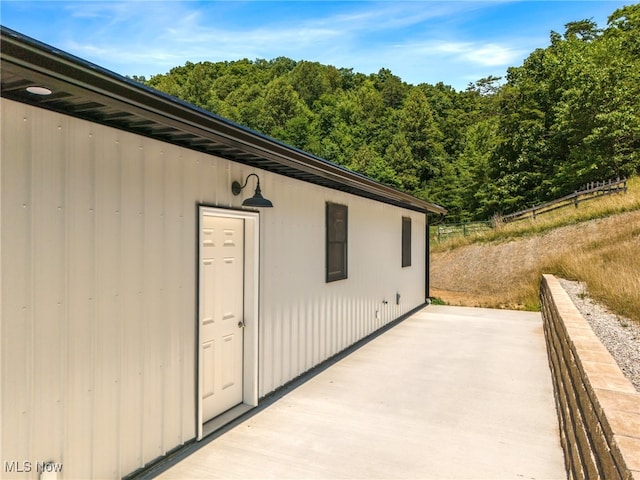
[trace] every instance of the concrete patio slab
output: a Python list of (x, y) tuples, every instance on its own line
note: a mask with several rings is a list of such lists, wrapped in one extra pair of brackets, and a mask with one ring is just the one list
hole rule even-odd
[(425, 479), (566, 479), (540, 313), (443, 306), (428, 306), (312, 378), (263, 410), (239, 424), (160, 475), (164, 479), (224, 478)]

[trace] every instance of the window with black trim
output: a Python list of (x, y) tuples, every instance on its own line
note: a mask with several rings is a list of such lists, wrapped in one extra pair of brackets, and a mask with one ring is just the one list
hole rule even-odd
[(346, 205), (327, 203), (326, 206), (326, 282), (330, 282), (347, 278), (347, 266), (348, 262), (347, 258), (348, 222), (348, 210)]
[(411, 266), (411, 217), (402, 217), (402, 267), (406, 267)]

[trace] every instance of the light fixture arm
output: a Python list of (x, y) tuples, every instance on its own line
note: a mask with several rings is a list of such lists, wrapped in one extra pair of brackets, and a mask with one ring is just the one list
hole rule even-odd
[(253, 173), (252, 173), (247, 176), (245, 181), (243, 185), (241, 186), (239, 182), (235, 181), (232, 184), (232, 193), (236, 196), (240, 194), (243, 189), (247, 186), (249, 178), (253, 176), (257, 177), (257, 183), (256, 192), (261, 192), (260, 187), (260, 180), (257, 174)]

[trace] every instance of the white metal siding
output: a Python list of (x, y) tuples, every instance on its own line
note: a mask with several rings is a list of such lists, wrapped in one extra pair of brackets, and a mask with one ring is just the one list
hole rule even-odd
[(2, 107), (2, 289), (2, 460), (34, 461), (47, 460), (62, 462), (64, 478), (113, 478), (125, 475), (195, 436), (196, 227), (198, 202), (229, 204), (231, 193), (215, 186), (229, 184), (230, 163), (167, 144), (2, 99)]
[[(196, 407), (197, 204), (236, 207), (254, 191), (253, 179), (238, 198), (230, 193), (231, 180), (242, 180), (254, 169), (140, 136), (2, 99), (2, 145), (0, 165), (1, 364), (2, 380), (2, 461), (62, 461), (64, 478), (119, 478), (196, 436)], [(259, 370), (259, 396), (270, 392), (424, 301), (425, 254), (424, 215), (258, 170), (264, 196), (274, 201), (274, 208), (261, 211)], [(349, 206), (349, 279), (325, 284), (325, 201), (341, 203)], [(412, 217), (412, 267), (401, 268), (401, 216)], [(395, 305), (395, 293), (401, 293), (401, 305)]]
[[(262, 259), (260, 357), (260, 396), (265, 395), (410, 310), (424, 303), (425, 255), (425, 215), (339, 192), (277, 176), (266, 176), (261, 182), (263, 194), (274, 202), (274, 208), (262, 212)], [(348, 205), (348, 279), (325, 283), (325, 206), (327, 201)], [(402, 216), (412, 217), (412, 267), (401, 268), (401, 242)], [(396, 293), (400, 293), (400, 304), (396, 306)]]

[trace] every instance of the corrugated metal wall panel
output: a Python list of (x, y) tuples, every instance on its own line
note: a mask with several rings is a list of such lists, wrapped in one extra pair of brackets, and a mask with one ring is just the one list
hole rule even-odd
[(180, 302), (179, 313), (181, 338), (180, 342), (181, 360), (180, 389), (183, 393), (180, 397), (180, 444), (192, 439), (196, 436), (196, 375), (195, 368), (196, 364), (197, 301), (197, 274), (195, 266), (197, 262), (197, 231), (198, 215), (195, 203), (202, 203), (203, 195), (200, 190), (199, 183), (201, 176), (200, 160), (202, 156), (189, 151), (184, 152), (180, 151), (174, 154), (178, 159), (182, 167), (182, 195), (181, 204), (182, 226), (180, 243), (177, 249), (181, 256), (180, 279)]
[(120, 145), (120, 152), (126, 159), (121, 166), (121, 228), (120, 249), (122, 263), (120, 273), (121, 311), (121, 349), (122, 355), (120, 361), (121, 374), (120, 391), (120, 418), (117, 424), (120, 432), (120, 475), (126, 474), (144, 464), (142, 453), (143, 434), (142, 421), (144, 408), (143, 401), (144, 344), (146, 336), (142, 320), (144, 316), (144, 273), (143, 275), (145, 246), (143, 217), (144, 211), (144, 189), (145, 155), (142, 139), (131, 136), (123, 136)]
[[(65, 286), (55, 275), (65, 264), (64, 198), (65, 194), (64, 176), (65, 162), (64, 142), (59, 139), (65, 133), (59, 124), (57, 128), (49, 129), (42, 135), (32, 136), (33, 160), (32, 180), (33, 190), (42, 196), (43, 201), (33, 202), (32, 219), (32, 237), (46, 239), (46, 248), (37, 242), (32, 242), (32, 259), (37, 268), (32, 271), (33, 337), (33, 394), (32, 453), (36, 458), (46, 458), (50, 456), (59, 456), (61, 452), (60, 444), (62, 439), (63, 371), (60, 352), (65, 320), (63, 303)], [(39, 125), (39, 119), (35, 119), (33, 133), (42, 131)], [(49, 437), (57, 440), (53, 446)], [(41, 429), (41, 424), (47, 428)]]
[(182, 358), (181, 352), (182, 338), (189, 325), (181, 322), (181, 299), (182, 293), (181, 286), (182, 280), (180, 274), (184, 260), (192, 262), (194, 257), (186, 259), (181, 249), (184, 224), (182, 213), (182, 175), (180, 161), (176, 152), (169, 149), (164, 155), (165, 159), (164, 171), (166, 187), (164, 197), (165, 202), (164, 215), (165, 220), (163, 236), (166, 244), (166, 259), (163, 291), (176, 293), (172, 295), (164, 295), (165, 301), (163, 307), (164, 313), (165, 369), (162, 398), (165, 403), (163, 407), (163, 452), (169, 451), (181, 442), (181, 397), (173, 392), (181, 384)]
[[(95, 298), (96, 294), (96, 259), (94, 255), (96, 238), (95, 213), (95, 148), (95, 139), (90, 124), (82, 123), (74, 127), (73, 135), (76, 139), (70, 143), (68, 163), (67, 216), (65, 222), (67, 229), (67, 263), (65, 271), (57, 272), (59, 279), (67, 278), (67, 350), (62, 353), (66, 358), (67, 396), (65, 422), (65, 447), (63, 459), (51, 458), (56, 461), (64, 461), (66, 468), (65, 474), (71, 478), (93, 470), (92, 452), (87, 449), (87, 443), (93, 441), (95, 345), (97, 335)], [(69, 129), (71, 125), (66, 120), (64, 128)]]
[[(175, 146), (2, 99), (3, 136), (1, 173), (2, 311), (2, 378), (3, 458), (64, 462), (64, 477), (121, 477), (196, 436), (196, 409), (197, 203), (236, 208), (256, 189), (254, 178), (238, 198), (230, 195), (231, 180), (243, 181), (253, 169)], [(263, 194), (276, 205), (260, 214), (261, 263), (258, 390), (262, 397), (424, 301), (424, 215), (272, 174), (259, 172)], [(349, 279), (325, 284), (325, 204), (328, 200), (349, 206)], [(408, 215), (413, 219), (413, 267), (401, 269), (401, 218)], [(401, 293), (401, 305), (395, 305), (395, 292)]]
[[(31, 122), (26, 107), (14, 108), (15, 122), (2, 123), (1, 181), (0, 192), (2, 196), (0, 217), (2, 224), (0, 229), (2, 249), (2, 343), (0, 353), (2, 357), (2, 449), (2, 457), (8, 461), (21, 461), (31, 457), (32, 415), (32, 391), (33, 347), (32, 262), (31, 241), (32, 208), (31, 195)], [(20, 149), (5, 149), (6, 139), (12, 139), (24, 147)], [(13, 233), (21, 231), (21, 236)]]
[(164, 270), (164, 240), (162, 236), (164, 229), (164, 183), (162, 149), (162, 144), (145, 142), (144, 212), (143, 219), (144, 224), (143, 287), (144, 303), (143, 325), (144, 337), (143, 344), (144, 358), (143, 381), (143, 458), (152, 459), (162, 455), (162, 415), (163, 374), (164, 321), (162, 304), (165, 294), (162, 289)]
[(120, 316), (120, 269), (122, 264), (121, 249), (121, 176), (120, 172), (121, 152), (117, 132), (111, 130), (95, 136), (95, 212), (95, 241), (94, 245), (96, 294), (95, 295), (95, 325), (94, 416), (93, 443), (102, 445), (100, 449), (93, 454), (93, 474), (98, 478), (112, 478), (118, 475), (118, 460), (120, 432), (113, 427), (113, 420), (119, 418), (120, 412), (121, 338), (122, 320)]

